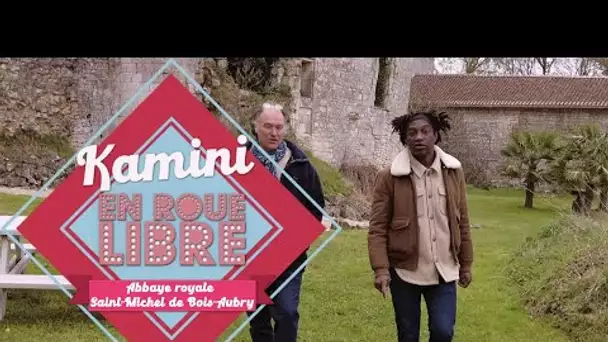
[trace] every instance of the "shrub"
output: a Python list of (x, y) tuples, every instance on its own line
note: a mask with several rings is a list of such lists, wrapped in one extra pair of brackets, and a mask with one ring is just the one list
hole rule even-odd
[(568, 333), (574, 341), (588, 342), (603, 341), (608, 334), (608, 226), (607, 215), (599, 213), (592, 217), (578, 216), (564, 216), (546, 228), (537, 236), (528, 238), (514, 256), (507, 269), (508, 276), (518, 284), (525, 304), (532, 316), (551, 318), (556, 326)]

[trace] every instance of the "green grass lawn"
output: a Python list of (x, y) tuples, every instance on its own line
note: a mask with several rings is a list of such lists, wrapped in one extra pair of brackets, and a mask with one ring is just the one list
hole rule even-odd
[[(503, 270), (512, 252), (530, 235), (538, 232), (541, 227), (551, 222), (558, 211), (568, 207), (570, 199), (536, 199), (536, 209), (526, 210), (522, 208), (523, 193), (509, 190), (497, 190), (493, 191), (471, 190), (469, 195), (472, 223), (480, 225), (480, 229), (474, 229), (475, 260), (473, 282), (468, 289), (459, 289), (458, 315), (455, 341), (495, 342), (536, 341), (567, 341), (565, 335), (548, 324), (530, 318), (523, 308), (514, 286), (506, 277)], [(396, 341), (396, 336), (390, 299), (384, 299), (373, 287), (367, 255), (365, 231), (344, 231), (313, 260), (305, 274), (302, 296), (300, 341)], [(58, 291), (11, 291), (6, 320), (0, 323), (0, 341), (50, 341), (54, 340), (85, 341), (106, 340), (105, 335), (78, 309), (67, 304), (68, 297)], [(7, 214), (16, 210), (28, 197), (0, 196), (0, 212)], [(245, 328), (236, 341), (251, 341)], [(426, 320), (422, 320), (423, 342), (426, 338)], [(37, 272), (36, 266), (30, 265), (30, 272)]]

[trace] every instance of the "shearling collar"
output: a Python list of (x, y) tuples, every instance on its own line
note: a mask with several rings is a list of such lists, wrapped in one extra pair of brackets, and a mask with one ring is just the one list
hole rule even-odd
[[(410, 154), (408, 148), (406, 147), (396, 156), (391, 165), (390, 171), (393, 176), (406, 176), (411, 173)], [(435, 150), (439, 158), (444, 166), (448, 168), (455, 169), (461, 168), (461, 164), (459, 160), (452, 156), (444, 152), (442, 149), (435, 145)]]

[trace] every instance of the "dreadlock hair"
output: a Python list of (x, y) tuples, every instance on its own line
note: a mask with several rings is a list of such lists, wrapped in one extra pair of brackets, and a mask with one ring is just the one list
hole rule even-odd
[(441, 132), (447, 133), (451, 128), (450, 119), (447, 113), (443, 112), (438, 112), (435, 110), (431, 110), (427, 111), (423, 111), (413, 112), (394, 118), (391, 123), (393, 128), (393, 132), (398, 132), (400, 140), (403, 145), (406, 145), (407, 129), (410, 123), (416, 119), (420, 118), (421, 116), (425, 119), (429, 121), (433, 129), (437, 134), (437, 143), (441, 142)]

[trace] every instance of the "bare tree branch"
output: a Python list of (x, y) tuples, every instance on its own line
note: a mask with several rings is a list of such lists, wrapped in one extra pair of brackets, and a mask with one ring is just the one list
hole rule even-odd
[(580, 58), (556, 58), (554, 63), (551, 69), (551, 74), (561, 75), (566, 76), (593, 76), (601, 74), (601, 67), (595, 62), (593, 58), (584, 57)]
[(525, 76), (539, 74), (547, 75), (580, 76), (603, 75), (608, 76), (608, 58), (560, 58), (538, 57), (513, 58), (509, 57), (494, 58), (473, 57), (461, 57), (457, 58), (436, 58), (437, 73), (459, 74), (510, 75)]
[(491, 58), (475, 57), (459, 57), (457, 58), (437, 58), (435, 63), (439, 73), (446, 73), (450, 74), (454, 73), (461, 74), (485, 74), (489, 72), (491, 68)]
[(489, 58), (474, 57), (472, 58), (462, 58), (464, 65), (464, 72), (467, 74), (471, 74), (480, 73), (484, 71), (483, 69), (487, 66), (489, 62)]
[(493, 58), (494, 62), (499, 69), (502, 74), (511, 75), (535, 75), (535, 66), (536, 62), (534, 58)]
[(591, 71), (590, 59), (586, 58), (580, 58), (578, 62), (578, 66), (576, 72), (577, 75), (581, 76), (585, 76), (590, 75)]
[(534, 60), (540, 65), (541, 69), (543, 75), (547, 75), (551, 73), (551, 69), (556, 60), (556, 58), (541, 57), (535, 57)]

